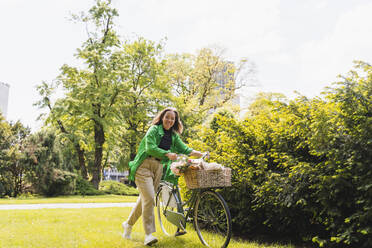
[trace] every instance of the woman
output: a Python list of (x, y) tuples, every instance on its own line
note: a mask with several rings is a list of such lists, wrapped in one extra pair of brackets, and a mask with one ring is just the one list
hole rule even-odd
[(164, 179), (177, 184), (177, 178), (170, 170), (169, 166), (171, 162), (177, 159), (177, 154), (183, 154), (193, 156), (201, 157), (203, 153), (193, 150), (185, 145), (179, 137), (183, 130), (183, 126), (178, 113), (176, 109), (171, 108), (167, 108), (162, 111), (153, 119), (152, 124), (145, 136), (140, 143), (137, 155), (134, 160), (129, 163), (130, 171), (129, 179), (134, 180), (140, 193), (138, 199), (127, 220), (122, 224), (124, 229), (123, 238), (130, 239), (132, 227), (142, 214), (143, 224), (145, 232), (145, 245), (151, 245), (157, 242), (157, 238), (151, 234), (155, 232), (154, 201), (155, 194), (163, 173), (163, 164), (165, 169)]

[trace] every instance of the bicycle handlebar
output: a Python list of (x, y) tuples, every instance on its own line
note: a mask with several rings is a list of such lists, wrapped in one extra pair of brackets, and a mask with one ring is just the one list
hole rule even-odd
[[(202, 157), (199, 158), (202, 160), (203, 162), (206, 157), (208, 159), (210, 156), (209, 151), (205, 152), (202, 156)], [(181, 154), (177, 154), (177, 159), (175, 160), (178, 160), (183, 157), (188, 157), (185, 155)]]
[(206, 159), (206, 157), (209, 158), (210, 156), (209, 151), (205, 152), (203, 156), (201, 158), (203, 161), (205, 157)]

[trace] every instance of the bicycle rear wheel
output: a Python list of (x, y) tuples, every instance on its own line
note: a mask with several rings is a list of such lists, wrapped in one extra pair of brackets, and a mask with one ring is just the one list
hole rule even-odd
[(231, 217), (229, 209), (225, 201), (219, 193), (213, 191), (207, 190), (200, 194), (196, 201), (194, 211), (194, 226), (197, 233), (200, 239), (203, 244), (209, 247), (227, 247), (230, 241), (232, 230)]
[(177, 207), (174, 204), (174, 202), (167, 206), (168, 200), (169, 197), (173, 197), (172, 201), (175, 201), (177, 198), (176, 194), (171, 192), (172, 189), (168, 186), (166, 185), (162, 185), (164, 186), (161, 186), (158, 192), (156, 197), (157, 209), (158, 218), (160, 226), (164, 234), (168, 236), (173, 236), (176, 234), (178, 227), (167, 220), (166, 216), (165, 215), (166, 210), (171, 211), (177, 211)]

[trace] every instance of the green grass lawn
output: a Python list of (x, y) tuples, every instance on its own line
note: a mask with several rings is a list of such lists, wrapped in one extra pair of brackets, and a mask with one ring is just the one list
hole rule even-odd
[[(124, 240), (121, 236), (122, 232), (121, 223), (126, 219), (130, 212), (131, 208), (98, 208), (94, 209), (52, 209), (30, 210), (0, 210), (0, 247), (5, 247), (9, 248), (18, 247), (36, 248), (51, 247), (55, 248), (66, 247), (89, 247), (110, 248), (119, 247), (123, 248), (132, 247), (145, 247), (143, 244), (144, 234), (141, 219), (136, 223), (133, 229), (132, 240)], [(167, 237), (163, 235), (157, 223), (157, 232), (155, 235), (159, 238), (159, 242), (153, 247), (175, 248), (192, 247), (203, 247), (200, 242), (195, 232), (191, 231), (186, 235), (178, 237)], [(261, 247), (274, 248), (288, 248), (293, 246), (269, 245), (261, 245), (253, 243), (244, 242), (240, 242), (233, 240), (228, 247), (235, 248), (256, 248)]]
[(12, 198), (0, 199), (0, 204), (30, 204), (53, 203), (110, 203), (131, 202), (135, 202), (138, 196), (132, 196), (110, 195), (100, 195), (98, 196), (63, 196), (46, 198), (44, 197), (40, 197), (18, 198)]

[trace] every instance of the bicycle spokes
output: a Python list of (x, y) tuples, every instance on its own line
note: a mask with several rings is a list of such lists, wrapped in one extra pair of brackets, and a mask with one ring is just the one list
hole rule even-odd
[(194, 215), (194, 222), (195, 228), (202, 243), (210, 247), (225, 247), (228, 245), (231, 235), (231, 219), (229, 211), (226, 204), (220, 195), (214, 192), (210, 191), (204, 191), (200, 196), (196, 203)]

